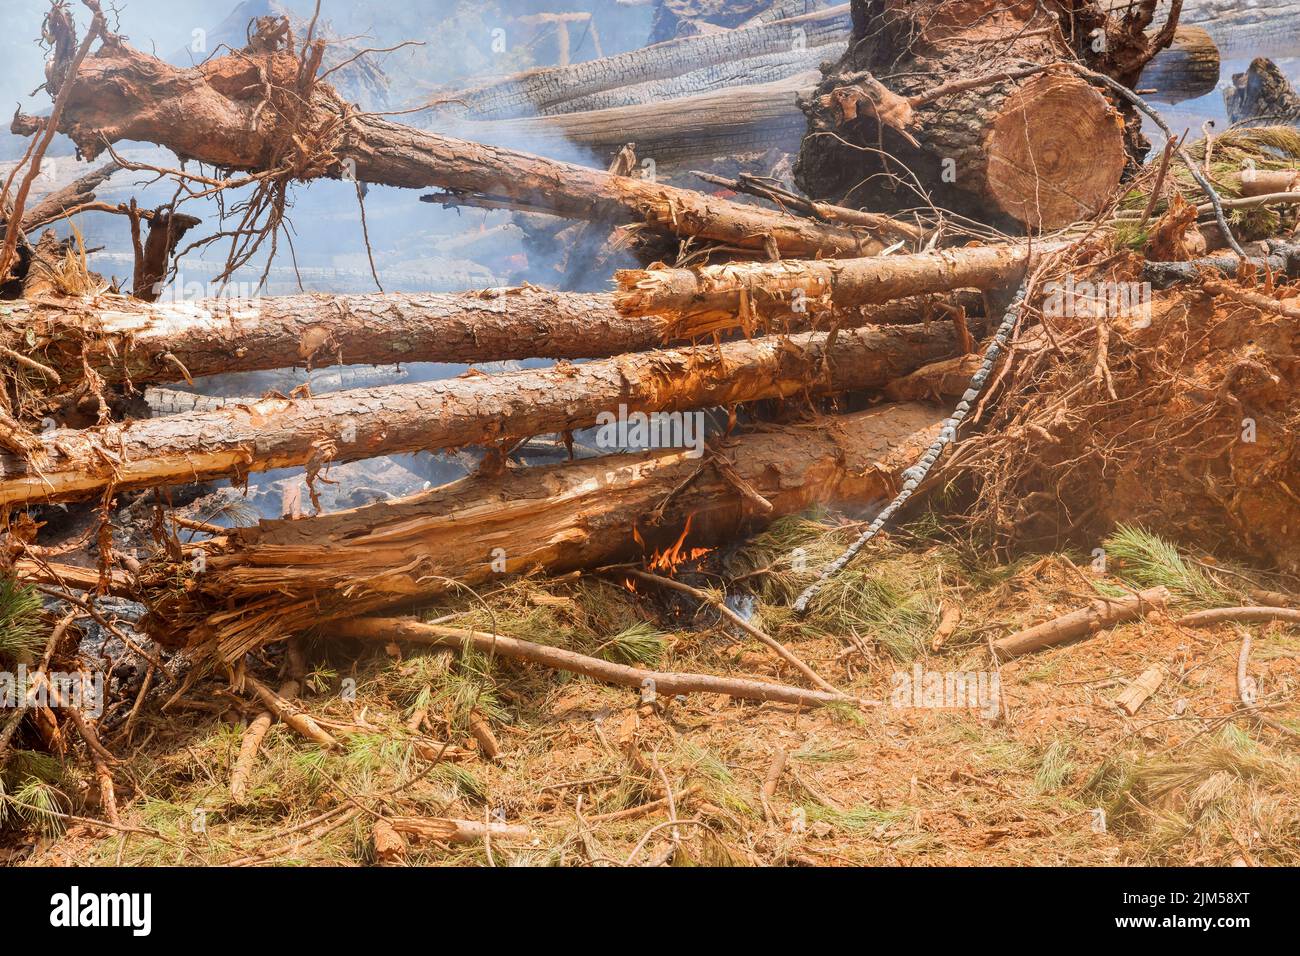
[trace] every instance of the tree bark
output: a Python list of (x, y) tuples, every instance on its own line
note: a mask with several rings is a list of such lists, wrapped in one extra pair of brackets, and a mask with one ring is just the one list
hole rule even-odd
[(1040, 74), (1019, 82), (999, 82), (916, 104), (905, 115), (893, 116), (878, 103), (880, 92), (912, 99), (956, 78), (977, 77), (1080, 58), (1067, 40), (1056, 14), (1066, 17), (1064, 29), (1072, 33), (1074, 15), (1062, 5), (1031, 2), (995, 3), (985, 0), (856, 0), (860, 14), (849, 53), (808, 104), (809, 130), (796, 172), (802, 189), (812, 197), (884, 211), (933, 204), (1009, 229), (1049, 230), (1091, 217), (1112, 199), (1128, 161), (1125, 121), (1101, 93), (1075, 74)]
[(623, 270), (615, 274), (620, 290), (614, 299), (618, 312), (630, 316), (654, 314), (670, 319), (669, 335), (698, 336), (722, 329), (755, 326), (755, 317), (796, 314), (797, 307), (842, 309), (928, 292), (940, 292), (972, 287), (986, 290), (1017, 283), (1035, 257), (1062, 247), (1059, 242), (1037, 245), (971, 247), (927, 253), (835, 261), (786, 261), (771, 263), (737, 263), (693, 269)]
[(1202, 27), (1181, 27), (1176, 30), (1171, 46), (1157, 55), (1142, 72), (1139, 82), (1140, 88), (1156, 90), (1149, 96), (1152, 100), (1169, 103), (1175, 103), (1198, 98), (1213, 92), (1218, 85), (1221, 71), (1221, 57), (1219, 49), (1210, 35)]
[[(504, 120), (650, 104), (735, 86), (752, 86), (815, 70), (821, 62), (841, 59), (854, 31), (848, 3), (775, 22), (753, 23), (720, 33), (687, 36), (571, 66), (535, 70), (456, 94), (446, 111), (475, 120)], [(1175, 35), (1174, 47), (1158, 54), (1143, 78), (1143, 86), (1156, 86), (1155, 79), (1184, 98), (1208, 94), (1218, 83), (1218, 57), (1212, 38), (1197, 26)], [(1213, 56), (1214, 75), (1208, 75)]]
[[(819, 76), (817, 70), (821, 63), (837, 61), (847, 49), (847, 30), (842, 40), (817, 47), (799, 47), (740, 60), (700, 67), (689, 61), (682, 63), (683, 72), (665, 79), (619, 87), (565, 101), (546, 115), (567, 114), (665, 102), (728, 89), (755, 87), (803, 75)], [(791, 100), (788, 108), (802, 116)], [(816, 80), (807, 87), (816, 86)]]
[(385, 819), (395, 832), (416, 838), (455, 844), (474, 843), (485, 839), (521, 842), (533, 839), (533, 832), (526, 826), (490, 822), (427, 817), (391, 817)]
[[(324, 82), (315, 82), (305, 94), (298, 87), (299, 59), (283, 51), (247, 52), (211, 59), (197, 67), (180, 70), (136, 50), (115, 37), (86, 60), (59, 125), (89, 159), (98, 156), (107, 144), (131, 139), (164, 145), (183, 157), (229, 170), (267, 172), (273, 164), (286, 179), (354, 176), (359, 181), (413, 189), (440, 188), (455, 194), (463, 201), (513, 202), (562, 217), (613, 224), (640, 223), (660, 233), (713, 240), (744, 249), (776, 249), (787, 255), (869, 255), (880, 246), (863, 232), (717, 199), (695, 192), (448, 137), (354, 111)], [(265, 109), (268, 84), (276, 109)]]
[(848, 3), (830, 9), (771, 23), (751, 25), (725, 32), (671, 40), (617, 55), (569, 66), (535, 70), (450, 97), (467, 116), (474, 119), (507, 119), (599, 108), (582, 104), (585, 99), (594, 104), (601, 93), (677, 78), (685, 74), (762, 57), (788, 55), (798, 46), (814, 49), (829, 43), (843, 43), (848, 38), (850, 23)]
[(797, 395), (880, 388), (919, 367), (955, 353), (957, 333), (946, 323), (931, 327), (905, 326), (745, 340), (714, 346), (631, 354), (574, 366), (340, 392), (315, 398), (268, 398), (250, 406), (229, 406), (215, 412), (41, 433), (39, 449), (29, 462), (11, 453), (0, 454), (0, 505), (71, 500), (109, 492), (187, 483), (281, 468), (308, 466), (310, 474), (327, 464), (422, 450), (469, 447), (593, 426), (602, 413), (616, 413), (623, 404), (631, 412), (680, 411)]
[(234, 662), (256, 647), (319, 623), (433, 598), (460, 583), (471, 587), (540, 569), (552, 575), (644, 557), (651, 549), (671, 547), (689, 526), (685, 547), (708, 547), (732, 540), (746, 528), (823, 502), (879, 500), (893, 493), (902, 470), (913, 462), (942, 413), (928, 406), (899, 404), (805, 426), (772, 427), (733, 441), (720, 449), (740, 479), (773, 504), (770, 512), (758, 514), (736, 484), (711, 465), (677, 449), (572, 462), (493, 477), (474, 477), (400, 501), (380, 503), (352, 511), (293, 521), (265, 521), (204, 543), (206, 570), (178, 589), (177, 566), (166, 561), (145, 570), (143, 598), (151, 609), (145, 625), (159, 641), (216, 649), (221, 659)]
[(1280, 68), (1268, 59), (1256, 58), (1245, 73), (1234, 74), (1231, 86), (1224, 89), (1224, 99), (1230, 123), (1250, 126), (1295, 124), (1300, 121), (1300, 98)]
[[(391, 365), (416, 362), (471, 364), (536, 358), (559, 359), (602, 358), (671, 345), (668, 321), (653, 316), (630, 318), (615, 311), (612, 294), (560, 293), (533, 287), (450, 294), (301, 295), (247, 299), (211, 299), (190, 303), (143, 303), (127, 298), (102, 295), (95, 298), (9, 302), (9, 316), (0, 317), (0, 344), (56, 370), (68, 388), (81, 382), (87, 366), (110, 384), (148, 385), (229, 373), (337, 365)], [(863, 309), (847, 310), (836, 317), (841, 328), (925, 322), (947, 296), (918, 296)], [(807, 331), (813, 327), (813, 316), (791, 316), (790, 331)], [(969, 295), (953, 300), (969, 310), (976, 304)]]
[(1165, 587), (1156, 587), (1119, 599), (1101, 598), (1080, 609), (1063, 616), (993, 642), (993, 651), (998, 661), (1004, 661), (1046, 648), (1072, 643), (1090, 636), (1100, 630), (1141, 617), (1155, 609), (1163, 607), (1171, 600), (1170, 592)]
[(1291, 57), (1300, 54), (1300, 33), (1295, 26), (1300, 20), (1300, 3), (1295, 0), (1184, 0), (1181, 20), (1183, 24), (1204, 28), (1217, 44), (1224, 58), (1235, 59), (1258, 56), (1271, 57)]
[(659, 100), (616, 107), (530, 118), (459, 124), (455, 131), (471, 139), (491, 143), (525, 143), (542, 155), (571, 155), (575, 146), (592, 151), (598, 159), (605, 160), (627, 142), (635, 142), (639, 157), (654, 161), (656, 175), (669, 175), (723, 157), (772, 150), (797, 152), (807, 123), (797, 104), (797, 95), (813, 91), (821, 77), (814, 69), (767, 83), (701, 93), (665, 102)]
[[(673, 174), (688, 166), (743, 153), (771, 150), (797, 152), (808, 125), (797, 97), (810, 95), (823, 77), (816, 68), (820, 62), (840, 59), (846, 44), (835, 43), (691, 70), (668, 79), (615, 88), (561, 103), (542, 116), (460, 123), (454, 130), (463, 137), (487, 143), (526, 143), (541, 155), (569, 156), (575, 146), (591, 150), (600, 161), (628, 142), (636, 142), (639, 155), (654, 161), (659, 174)], [(1175, 35), (1175, 46), (1152, 62), (1140, 81), (1161, 91), (1156, 100), (1177, 101), (1207, 94), (1218, 85), (1218, 51), (1204, 30), (1184, 30)], [(1007, 194), (1018, 188), (1018, 183), (1010, 183)]]

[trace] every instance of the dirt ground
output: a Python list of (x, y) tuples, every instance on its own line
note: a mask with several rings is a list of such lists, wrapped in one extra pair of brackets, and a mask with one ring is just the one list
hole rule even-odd
[[(1293, 736), (1260, 726), (1243, 709), (1236, 686), (1241, 627), (1189, 630), (1172, 622), (1181, 612), (1278, 582), (1195, 554), (1179, 556), (1153, 535), (1106, 541), (1108, 574), (1068, 553), (1028, 557), (1009, 565), (982, 563), (942, 536), (928, 517), (881, 543), (854, 567), (807, 621), (791, 621), (779, 599), (807, 579), (801, 567), (851, 537), (852, 524), (827, 538), (813, 520), (786, 519), (739, 551), (705, 556), (703, 566), (743, 577), (758, 599), (753, 618), (839, 687), (882, 702), (879, 707), (808, 710), (703, 696), (641, 704), (637, 693), (477, 655), (340, 645), (322, 633), (308, 649), (313, 670), (304, 706), (314, 717), (354, 725), (341, 752), (327, 752), (277, 723), (270, 731), (243, 804), (230, 798), (230, 777), (248, 714), (201, 684), (190, 703), (134, 721), (117, 778), (123, 828), (47, 817), (9, 855), (30, 865), (73, 863), (301, 865), (375, 863), (372, 835), (378, 817), (428, 815), (525, 825), (529, 838), (461, 846), (411, 840), (395, 861), (415, 865), (855, 865), (1293, 865), (1300, 860), (1300, 768)], [(585, 578), (561, 583), (519, 583), (486, 598), (429, 612), (544, 643), (655, 661), (664, 668), (798, 681), (759, 643), (734, 636), (707, 611), (632, 593), (623, 582)], [(988, 641), (1153, 579), (1169, 585), (1179, 599), (1174, 607), (1079, 643), (1004, 663), (998, 698), (965, 708), (899, 707), (893, 691), (901, 672), (992, 672)], [(1298, 727), (1291, 698), (1300, 675), (1300, 638), (1277, 624), (1256, 626), (1248, 669), (1261, 703), (1283, 726)], [(1158, 691), (1130, 718), (1114, 702), (1129, 682), (1156, 665), (1166, 673)], [(471, 710), (488, 719), (501, 752), (488, 761), (466, 727)], [(930, 646), (939, 623), (957, 607), (961, 620), (937, 652)], [(790, 757), (769, 799), (762, 790), (779, 748)], [(680, 576), (704, 585), (709, 576), (681, 567)], [(662, 800), (666, 783), (676, 795), (671, 810)]]

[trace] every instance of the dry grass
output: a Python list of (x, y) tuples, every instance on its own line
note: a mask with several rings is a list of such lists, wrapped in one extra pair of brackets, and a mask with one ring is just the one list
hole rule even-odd
[[(1081, 644), (1017, 660), (1000, 670), (1005, 714), (994, 720), (975, 710), (895, 709), (801, 711), (708, 697), (663, 701), (667, 709), (639, 712), (636, 693), (476, 654), (345, 646), (318, 636), (305, 706), (317, 718), (366, 724), (337, 752), (325, 752), (277, 724), (268, 736), (244, 804), (233, 803), (227, 790), (243, 727), (210, 715), (143, 715), (135, 736), (144, 741), (118, 778), (125, 822), (150, 832), (125, 834), (74, 826), (33, 853), (32, 863), (214, 864), (241, 861), (279, 865), (368, 865), (374, 813), (504, 819), (531, 827), (532, 841), (492, 846), (496, 865), (621, 865), (648, 834), (632, 864), (661, 859), (673, 840), (665, 808), (613, 821), (598, 818), (662, 797), (663, 781), (693, 793), (679, 803), (679, 865), (995, 864), (1296, 863), (1300, 819), (1294, 751), (1242, 715), (1235, 691), (1236, 632), (1187, 632), (1160, 617), (1125, 626)], [(1036, 555), (1008, 565), (983, 563), (934, 534), (931, 520), (878, 542), (803, 624), (790, 619), (784, 604), (819, 561), (855, 532), (815, 517), (784, 520), (734, 553), (711, 555), (707, 580), (732, 579), (731, 596), (753, 595), (756, 619), (840, 687), (887, 700), (891, 675), (917, 664), (929, 671), (986, 670), (988, 640), (1071, 609), (1096, 591), (1130, 586), (1136, 574), (1190, 573), (1196, 563), (1154, 538), (1129, 532), (1132, 555), (1112, 564), (1113, 575), (1094, 575), (1077, 555)], [(795, 680), (769, 652), (704, 612), (594, 578), (562, 583), (522, 580), (478, 601), (430, 609), (429, 615), (462, 612), (457, 622), (617, 659), (658, 660), (663, 667)], [(1251, 669), (1268, 700), (1287, 699), (1300, 675), (1295, 635), (1274, 626), (1259, 628)], [(503, 752), (500, 760), (431, 761), (429, 743), (474, 747), (466, 723), (471, 709), (488, 717)], [(1112, 705), (1125, 683), (1156, 663), (1170, 676), (1134, 719)], [(484, 846), (411, 845), (411, 865), (486, 865)], [(79, 785), (27, 775), (22, 803), (71, 807)], [(928, 650), (937, 607), (954, 600), (963, 608), (962, 623), (941, 653)], [(766, 815), (760, 790), (777, 747), (791, 755)], [(407, 728), (420, 711), (428, 715), (420, 736)], [(37, 810), (9, 824), (40, 825)], [(323, 825), (292, 829), (333, 810)], [(355, 700), (341, 695), (355, 681)]]

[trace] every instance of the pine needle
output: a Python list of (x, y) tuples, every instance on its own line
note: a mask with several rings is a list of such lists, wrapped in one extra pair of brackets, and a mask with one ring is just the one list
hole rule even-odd
[(1104, 543), (1111, 571), (1122, 580), (1133, 586), (1144, 588), (1163, 586), (1188, 602), (1205, 607), (1221, 606), (1232, 603), (1232, 595), (1201, 569), (1185, 561), (1174, 544), (1156, 535), (1130, 525), (1120, 525)]

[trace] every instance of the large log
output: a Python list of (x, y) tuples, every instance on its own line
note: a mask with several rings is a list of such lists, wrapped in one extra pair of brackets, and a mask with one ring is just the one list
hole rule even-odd
[[(1204, 28), (1217, 44), (1223, 57), (1233, 59), (1258, 56), (1273, 57), (1292, 57), (1300, 54), (1300, 32), (1296, 26), (1300, 19), (1300, 3), (1295, 0), (1183, 0), (1181, 23)], [(1169, 0), (1161, 0), (1161, 7), (1167, 7)]]
[(933, 204), (1008, 229), (1049, 230), (1094, 217), (1113, 197), (1129, 159), (1125, 121), (1102, 93), (1074, 73), (1042, 73), (1017, 82), (1003, 80), (938, 98), (898, 104), (898, 97), (920, 98), (951, 80), (988, 76), (1080, 58), (1066, 37), (1074, 27), (1065, 4), (979, 0), (855, 0), (855, 41), (849, 53), (808, 104), (810, 123), (796, 172), (801, 187), (812, 197), (884, 211)]
[[(679, 38), (628, 52), (569, 66), (536, 70), (456, 94), (446, 108), (450, 114), (480, 120), (524, 118), (654, 103), (728, 88), (772, 82), (816, 69), (820, 63), (841, 58), (853, 34), (849, 3), (779, 21), (748, 25), (734, 30)], [(1211, 93), (1218, 83), (1219, 58), (1212, 39), (1202, 28), (1179, 29), (1171, 48), (1158, 54), (1142, 77), (1142, 86), (1160, 88), (1162, 100), (1175, 101)]]
[(678, 411), (799, 395), (879, 388), (921, 366), (955, 354), (959, 343), (952, 325), (904, 326), (744, 340), (713, 346), (633, 354), (552, 369), (344, 391), (313, 398), (270, 397), (250, 406), (229, 406), (213, 412), (42, 433), (32, 459), (0, 453), (0, 505), (69, 500), (123, 490), (179, 484), (281, 468), (306, 466), (317, 471), (327, 464), (413, 451), (476, 446), (593, 426), (602, 413)]
[(755, 317), (766, 318), (799, 314), (800, 309), (846, 308), (918, 294), (964, 288), (992, 289), (1017, 283), (1035, 257), (1060, 249), (1061, 243), (959, 248), (919, 254), (830, 261), (745, 262), (691, 269), (620, 270), (615, 276), (620, 289), (614, 305), (622, 315), (659, 315), (670, 320), (669, 335), (697, 336), (724, 329), (753, 326)]
[(1183, 27), (1176, 29), (1171, 47), (1160, 52), (1143, 70), (1139, 82), (1141, 89), (1155, 91), (1147, 95), (1154, 101), (1176, 103), (1205, 96), (1217, 88), (1221, 71), (1221, 54), (1212, 37), (1202, 27)]
[[(767, 151), (797, 152), (808, 123), (798, 100), (812, 93), (822, 78), (815, 66), (843, 55), (845, 44), (841, 43), (697, 69), (670, 79), (617, 88), (569, 100), (536, 117), (459, 123), (454, 132), (479, 142), (521, 145), (538, 154), (562, 157), (571, 155), (575, 146), (592, 151), (599, 158), (607, 157), (627, 142), (635, 141), (640, 156), (654, 160), (658, 174), (674, 175), (684, 167), (707, 163), (720, 157)], [(1142, 74), (1142, 85), (1158, 90), (1155, 99), (1172, 102), (1199, 97), (1216, 89), (1220, 61), (1212, 41), (1202, 30), (1184, 30), (1176, 34), (1174, 46), (1154, 61)]]
[(672, 100), (670, 105), (658, 100), (631, 105), (539, 117), (459, 124), (457, 132), (473, 140), (490, 143), (527, 144), (530, 150), (543, 155), (571, 155), (575, 146), (590, 150), (598, 157), (609, 156), (627, 142), (635, 142), (639, 158), (654, 160), (657, 175), (669, 174), (722, 157), (772, 150), (797, 152), (807, 124), (796, 98), (815, 89), (821, 75), (814, 71), (800, 73), (768, 83), (701, 93)]
[[(227, 170), (261, 172), (278, 169), (285, 178), (353, 177), (362, 182), (416, 189), (442, 188), (466, 200), (510, 201), (565, 217), (614, 225), (638, 223), (665, 234), (714, 240), (746, 249), (777, 249), (786, 255), (871, 255), (881, 245), (860, 230), (809, 221), (778, 212), (709, 197), (699, 193), (449, 137), (358, 112), (321, 80), (303, 89), (298, 58), (257, 38), (250, 50), (208, 60), (193, 69), (177, 69), (112, 37), (84, 62), (59, 124), (87, 158), (97, 157), (109, 144), (125, 140), (151, 142), (171, 149), (181, 156)], [(14, 131), (32, 132), (40, 122), (19, 116)]]
[[(65, 388), (79, 385), (88, 366), (109, 384), (147, 385), (229, 373), (335, 365), (391, 365), (416, 362), (470, 364), (539, 358), (556, 359), (602, 358), (656, 348), (672, 342), (668, 321), (653, 316), (630, 318), (615, 311), (612, 294), (561, 293), (529, 286), (464, 293), (317, 295), (147, 303), (121, 296), (102, 295), (80, 299), (17, 300), (6, 304), (7, 314), (0, 318), (0, 344), (57, 371)], [(941, 307), (943, 296), (921, 296), (836, 314), (839, 327), (922, 322)], [(792, 316), (789, 331), (810, 331), (815, 315)], [(974, 305), (969, 295), (955, 300), (969, 309)]]
[(691, 63), (683, 64), (687, 72), (661, 80), (619, 87), (566, 101), (550, 111), (550, 115), (565, 114), (637, 105), (648, 105), (732, 88), (756, 86), (790, 78), (802, 74), (815, 73), (821, 64), (838, 60), (847, 48), (847, 30), (844, 40), (818, 47), (800, 48), (697, 68)]
[(610, 91), (672, 79), (688, 73), (767, 56), (785, 55), (799, 47), (815, 49), (829, 43), (844, 43), (850, 31), (849, 4), (842, 4), (829, 9), (786, 20), (743, 27), (735, 30), (670, 40), (633, 51), (565, 67), (539, 69), (454, 95), (448, 108), (458, 107), (474, 119), (505, 119), (574, 111), (573, 103)]
[[(672, 547), (689, 525), (684, 547), (708, 547), (733, 540), (748, 527), (825, 502), (877, 500), (889, 496), (935, 426), (941, 413), (927, 405), (894, 405), (807, 426), (772, 427), (729, 443), (723, 450), (740, 482), (680, 451), (658, 451), (532, 468), (494, 478), (470, 478), (411, 498), (299, 521), (267, 521), (202, 544), (204, 571), (176, 587), (178, 567), (168, 561), (146, 569), (144, 598), (152, 610), (145, 623), (154, 637), (168, 644), (215, 645), (223, 660), (234, 661), (257, 646), (329, 620), (433, 598), (461, 584), (472, 586), (538, 570), (556, 574), (644, 557), (651, 549)], [(755, 513), (739, 489), (742, 482), (773, 505), (764, 515)], [(662, 505), (662, 519), (655, 524), (646, 517)]]

